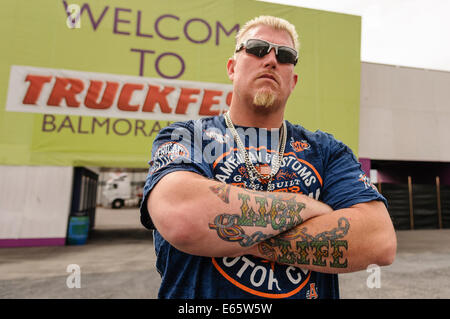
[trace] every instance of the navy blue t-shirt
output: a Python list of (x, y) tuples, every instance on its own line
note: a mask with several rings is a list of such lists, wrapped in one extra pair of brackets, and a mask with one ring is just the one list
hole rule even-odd
[[(154, 230), (154, 242), (157, 259), (156, 266), (162, 278), (161, 286), (158, 294), (159, 298), (321, 298), (339, 298), (338, 276), (334, 274), (321, 273), (272, 262), (249, 255), (237, 257), (210, 258), (190, 255), (176, 249), (162, 237), (158, 230)], [(305, 194), (328, 204), (335, 210), (374, 200), (381, 200), (387, 205), (385, 198), (377, 192), (361, 169), (361, 165), (347, 146), (335, 139), (332, 135), (319, 131), (311, 132), (298, 125), (293, 125), (287, 121), (287, 138), (283, 161), (279, 170), (272, 182), (271, 191), (278, 191)], [(144, 189), (144, 200), (141, 206), (141, 222), (147, 228), (154, 229), (147, 208), (148, 195), (161, 178), (171, 172), (182, 170), (194, 172), (211, 179), (246, 188), (251, 188), (244, 161), (222, 116), (217, 116), (191, 121), (174, 123), (160, 131), (153, 144), (149, 173)], [(279, 130), (267, 130), (236, 126), (236, 127), (255, 166), (270, 168), (272, 156), (278, 148)], [(256, 180), (255, 184), (258, 190), (267, 190), (267, 185)]]

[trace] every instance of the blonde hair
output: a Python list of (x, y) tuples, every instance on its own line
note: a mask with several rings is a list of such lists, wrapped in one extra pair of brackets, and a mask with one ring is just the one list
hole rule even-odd
[(258, 16), (247, 22), (244, 25), (238, 32), (236, 36), (236, 50), (240, 44), (241, 44), (245, 34), (251, 29), (260, 25), (264, 25), (269, 26), (277, 30), (283, 30), (288, 32), (294, 44), (294, 47), (298, 53), (300, 45), (299, 41), (295, 26), (286, 20), (282, 18), (271, 16)]

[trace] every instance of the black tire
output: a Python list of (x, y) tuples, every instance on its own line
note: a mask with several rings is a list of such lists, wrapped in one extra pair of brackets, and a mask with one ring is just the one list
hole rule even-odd
[(124, 205), (124, 201), (121, 199), (115, 199), (112, 203), (112, 208), (115, 209), (119, 209), (123, 207)]

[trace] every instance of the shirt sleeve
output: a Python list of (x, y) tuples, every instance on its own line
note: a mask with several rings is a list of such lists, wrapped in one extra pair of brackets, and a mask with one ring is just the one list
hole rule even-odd
[(199, 138), (197, 143), (194, 132), (193, 124), (190, 120), (189, 122), (183, 122), (175, 123), (161, 130), (153, 143), (149, 170), (143, 192), (143, 199), (140, 206), (141, 220), (142, 225), (149, 229), (155, 229), (147, 208), (147, 202), (149, 194), (157, 183), (166, 175), (175, 171), (191, 171), (212, 179), (212, 173), (209, 165), (204, 160), (202, 154), (202, 142)]
[(361, 168), (361, 165), (356, 158), (350, 148), (343, 143), (335, 139), (331, 135), (327, 134), (329, 141), (324, 151), (324, 182), (322, 196), (323, 201), (329, 205), (335, 210), (349, 207), (356, 204), (376, 200), (382, 201), (388, 207), (387, 200), (380, 194)]

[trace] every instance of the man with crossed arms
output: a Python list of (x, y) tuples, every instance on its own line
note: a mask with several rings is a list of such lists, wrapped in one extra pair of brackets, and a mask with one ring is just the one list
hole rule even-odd
[[(157, 258), (157, 268), (162, 277), (158, 298), (340, 298), (337, 274), (362, 270), (372, 263), (381, 266), (392, 264), (396, 251), (396, 235), (386, 207), (386, 200), (370, 183), (350, 149), (329, 134), (319, 131), (313, 132), (284, 120), (284, 113), (287, 100), (297, 83), (298, 75), (293, 71), (298, 59), (298, 36), (294, 26), (284, 19), (268, 16), (260, 16), (246, 23), (238, 33), (235, 54), (227, 63), (228, 75), (233, 84), (233, 93), (229, 111), (223, 115), (172, 124), (161, 131), (154, 142), (149, 174), (144, 189), (144, 200), (141, 207), (141, 220), (144, 226), (154, 230), (154, 241)], [(223, 152), (197, 158), (208, 144), (215, 143), (216, 149), (227, 146)], [(178, 131), (191, 134), (203, 134), (200, 143), (185, 138), (179, 139)], [(250, 129), (257, 133), (258, 137), (241, 134)]]

